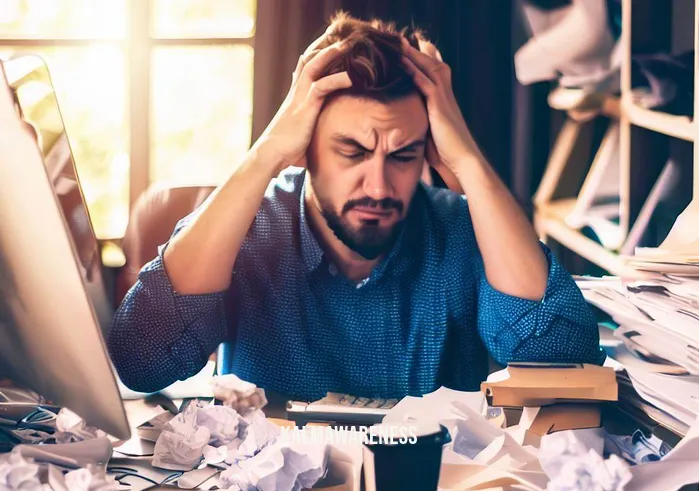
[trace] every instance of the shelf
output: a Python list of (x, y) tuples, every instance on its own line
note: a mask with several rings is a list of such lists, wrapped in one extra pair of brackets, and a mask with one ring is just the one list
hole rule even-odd
[(628, 268), (622, 259), (616, 254), (606, 249), (601, 245), (582, 234), (579, 230), (572, 229), (562, 221), (553, 216), (544, 216), (537, 219), (538, 229), (570, 250), (605, 269), (614, 275), (627, 275)]
[(619, 225), (613, 222), (610, 217), (618, 216), (619, 204), (603, 205), (598, 205), (588, 209), (584, 214), (575, 214), (577, 198), (569, 198), (556, 200), (539, 207), (540, 216), (544, 216), (560, 223), (582, 235), (579, 231), (582, 227), (589, 227), (597, 234), (602, 246), (606, 250), (615, 250), (621, 247), (624, 238)]
[(624, 113), (632, 124), (673, 137), (689, 141), (694, 141), (697, 133), (696, 125), (687, 116), (678, 116), (639, 107), (628, 100), (624, 100), (622, 104)]
[(612, 274), (628, 276), (634, 271), (626, 265), (624, 259), (617, 254), (607, 249), (597, 242), (584, 235), (580, 230), (571, 227), (566, 222), (568, 216), (575, 206), (575, 198), (556, 200), (538, 208), (535, 214), (535, 221), (537, 232), (541, 234), (552, 238), (567, 248), (597, 265), (607, 270)]

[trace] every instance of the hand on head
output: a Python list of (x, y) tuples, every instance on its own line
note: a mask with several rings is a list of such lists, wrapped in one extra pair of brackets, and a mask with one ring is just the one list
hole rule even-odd
[(267, 157), (275, 160), (280, 166), (279, 171), (288, 166), (303, 164), (306, 150), (312, 137), (316, 122), (325, 98), (334, 91), (348, 88), (353, 84), (346, 72), (336, 73), (326, 76), (321, 76), (326, 66), (346, 48), (340, 41), (320, 49), (316, 48), (326, 40), (327, 32), (313, 42), (300, 58), (293, 74), (291, 88), (275, 117), (255, 145)]

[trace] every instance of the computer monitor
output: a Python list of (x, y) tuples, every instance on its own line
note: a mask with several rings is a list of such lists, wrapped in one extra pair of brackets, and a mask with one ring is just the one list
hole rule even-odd
[(45, 62), (35, 55), (0, 62), (0, 375), (40, 394), (55, 405), (67, 407), (82, 417), (86, 422), (120, 439), (129, 439), (130, 430), (103, 335), (107, 330), (111, 316), (101, 274), (101, 264), (97, 244), (83, 197), (52, 83)]

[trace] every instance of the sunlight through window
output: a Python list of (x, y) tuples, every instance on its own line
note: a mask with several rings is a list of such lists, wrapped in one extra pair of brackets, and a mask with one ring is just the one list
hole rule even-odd
[[(147, 0), (0, 0), (0, 58), (37, 53), (47, 61), (96, 233), (101, 239), (122, 237), (128, 221), (129, 203), (152, 182), (183, 185), (220, 183), (249, 148), (252, 123), (253, 50), (249, 39), (254, 33), (256, 0), (151, 0), (150, 9), (134, 8)], [(129, 113), (130, 76), (149, 72), (148, 103), (134, 114)], [(150, 138), (130, 131), (130, 121), (150, 120)], [(146, 167), (149, 178), (139, 189), (130, 189), (133, 173)], [(149, 149), (142, 161), (131, 162), (130, 144)], [(149, 45), (149, 56), (132, 55), (131, 49), (141, 50)], [(136, 16), (150, 11), (150, 27)], [(147, 26), (146, 32), (137, 32), (133, 26)], [(190, 39), (196, 39), (196, 45), (187, 45)]]

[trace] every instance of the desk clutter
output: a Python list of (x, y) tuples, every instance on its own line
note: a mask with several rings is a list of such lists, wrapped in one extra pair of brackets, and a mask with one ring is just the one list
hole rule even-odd
[[(567, 364), (519, 363), (491, 375), (478, 392), (460, 392), (443, 387), (420, 397), (409, 396), (390, 404), (380, 427), (439, 426), (447, 437), (435, 440), (441, 448), (441, 461), (433, 476), (439, 490), (459, 491), (473, 489), (564, 490), (673, 490), (699, 480), (699, 424), (692, 422), (686, 435), (674, 448), (648, 432), (638, 430), (630, 434), (614, 434), (606, 428), (603, 407), (623, 396), (613, 367)], [(152, 408), (141, 416), (136, 436), (140, 450), (133, 452), (129, 442), (116, 442), (66, 409), (39, 415), (43, 425), (9, 428), (3, 420), (3, 431), (13, 431), (24, 440), (10, 452), (0, 455), (0, 489), (53, 491), (138, 490), (169, 483), (185, 489), (204, 489), (277, 491), (315, 489), (360, 491), (362, 473), (367, 474), (367, 443), (340, 437), (347, 427), (323, 427), (326, 437), (331, 431), (336, 437), (317, 442), (294, 440), (289, 428), (266, 416), (261, 407), (237, 408), (195, 398), (183, 402), (176, 411)], [(221, 386), (247, 394), (260, 394), (260, 389), (232, 377)], [(324, 402), (337, 400), (351, 407), (353, 400), (330, 393)], [(371, 473), (380, 474), (379, 460), (371, 460)], [(385, 483), (402, 473), (390, 473)], [(406, 466), (409, 454), (402, 454)], [(129, 404), (145, 404), (136, 399)], [(401, 445), (410, 451), (410, 443)], [(34, 416), (21, 421), (35, 421)]]

